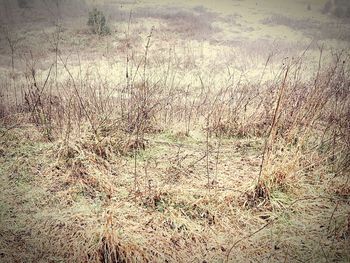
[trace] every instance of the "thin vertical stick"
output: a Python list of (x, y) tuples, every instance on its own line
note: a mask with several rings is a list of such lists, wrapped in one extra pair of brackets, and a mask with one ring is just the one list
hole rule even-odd
[(272, 144), (273, 142), (273, 138), (269, 138), (274, 134), (272, 133), (277, 123), (277, 117), (280, 107), (282, 97), (284, 93), (287, 76), (288, 76), (289, 66), (288, 66), (286, 70), (282, 85), (280, 89), (279, 95), (276, 107), (275, 109), (272, 123), (270, 127), (268, 135), (265, 141), (264, 148), (263, 152), (262, 159), (259, 172), (258, 181), (257, 180), (258, 185), (260, 184), (261, 176), (266, 157), (268, 151), (269, 141), (271, 139), (270, 143)]
[(221, 145), (222, 135), (220, 130), (219, 133), (219, 137), (217, 151), (216, 157), (215, 170), (215, 183), (219, 182), (218, 181), (217, 177), (218, 175), (218, 169), (219, 157)]
[(134, 146), (134, 188), (136, 194), (138, 187), (137, 183), (138, 185), (137, 166), (137, 152), (139, 136), (139, 126), (140, 125), (136, 124), (137, 125), (136, 130), (136, 140)]
[[(126, 36), (127, 40), (127, 46), (126, 69), (126, 83), (127, 101), (127, 114), (128, 122), (130, 122), (130, 103), (131, 93), (130, 84), (129, 67), (129, 63), (130, 59), (129, 55), (130, 51), (130, 27), (132, 12), (132, 10), (130, 10), (128, 24)], [(124, 102), (122, 97), (121, 109), (122, 111), (122, 117), (124, 117)]]
[(209, 164), (209, 114), (208, 114), (207, 118), (207, 122), (206, 129), (207, 127), (206, 140), (206, 163), (207, 179), (207, 183), (209, 194), (210, 192), (210, 181)]

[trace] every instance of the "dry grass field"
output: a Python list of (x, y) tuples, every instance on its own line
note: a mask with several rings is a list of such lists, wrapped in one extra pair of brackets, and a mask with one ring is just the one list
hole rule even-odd
[(294, 1), (210, 0), (173, 1), (166, 0), (0, 0), (0, 262), (332, 262), (350, 262), (350, 5), (348, 1), (298, 0)]

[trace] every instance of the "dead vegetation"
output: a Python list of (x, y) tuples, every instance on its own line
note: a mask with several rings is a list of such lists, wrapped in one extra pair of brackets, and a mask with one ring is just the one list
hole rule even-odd
[[(133, 44), (134, 39), (130, 31), (132, 16), (131, 12), (123, 40), (123, 72), (116, 80), (104, 75), (98, 67), (84, 67), (79, 52), (68, 56), (60, 46), (63, 36), (58, 26), (51, 37), (54, 49), (52, 62), (46, 70), (38, 70), (39, 59), (31, 52), (23, 51), (21, 58), (26, 66), (18, 79), (5, 78), (3, 83), (17, 89), (1, 89), (0, 170), (0, 260), (6, 262), (243, 262), (249, 261), (298, 262), (347, 262), (350, 258), (348, 249), (350, 237), (349, 197), (350, 107), (350, 64), (348, 50), (333, 53), (327, 62), (323, 61), (325, 51), (320, 47), (318, 67), (310, 73), (305, 55), (308, 49), (297, 57), (284, 59), (272, 76), (266, 76), (273, 54), (266, 59), (265, 67), (257, 79), (249, 78), (239, 71), (230, 71), (229, 65), (218, 63), (208, 68), (189, 46), (184, 46), (184, 54), (179, 54), (174, 47), (164, 50), (157, 45), (157, 30), (151, 27), (142, 43)], [(198, 9), (195, 18), (179, 9), (160, 16), (156, 11), (149, 16), (172, 21), (179, 17), (203, 21), (206, 10)]]

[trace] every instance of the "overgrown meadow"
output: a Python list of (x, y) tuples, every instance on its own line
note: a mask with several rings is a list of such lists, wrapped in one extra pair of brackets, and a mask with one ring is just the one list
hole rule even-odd
[(349, 55), (350, 7), (348, 1), (228, 1), (150, 1), (82, 0), (68, 1), (46, 0), (1, 0), (0, 16), (0, 262), (350, 262), (350, 59)]

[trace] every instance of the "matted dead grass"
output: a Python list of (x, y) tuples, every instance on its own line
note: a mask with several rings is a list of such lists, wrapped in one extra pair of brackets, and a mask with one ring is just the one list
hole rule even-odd
[[(44, 142), (35, 127), (5, 132), (1, 142), (2, 151), (1, 162), (1, 262), (183, 262), (243, 262), (252, 261), (295, 262), (299, 261), (324, 262), (330, 261), (345, 262), (349, 259), (349, 200), (346, 189), (340, 193), (333, 191), (340, 178), (334, 181), (328, 172), (306, 173), (297, 180), (293, 179), (287, 162), (282, 161), (270, 171), (275, 175), (271, 182), (276, 188), (265, 185), (270, 192), (268, 201), (245, 205), (247, 194), (256, 181), (262, 144), (259, 139), (227, 139), (222, 142), (221, 157), (216, 167), (215, 153), (210, 153), (210, 186), (207, 185), (205, 166), (205, 143), (200, 136), (183, 138), (179, 141), (177, 137), (161, 134), (147, 137), (150, 147), (138, 153), (137, 184), (136, 193), (134, 186), (134, 160), (132, 156), (110, 155), (104, 159), (92, 148), (84, 148), (73, 155), (58, 156), (59, 142), (51, 143)], [(215, 150), (215, 139), (211, 139), (212, 146)], [(22, 139), (30, 135), (32, 140)]]

